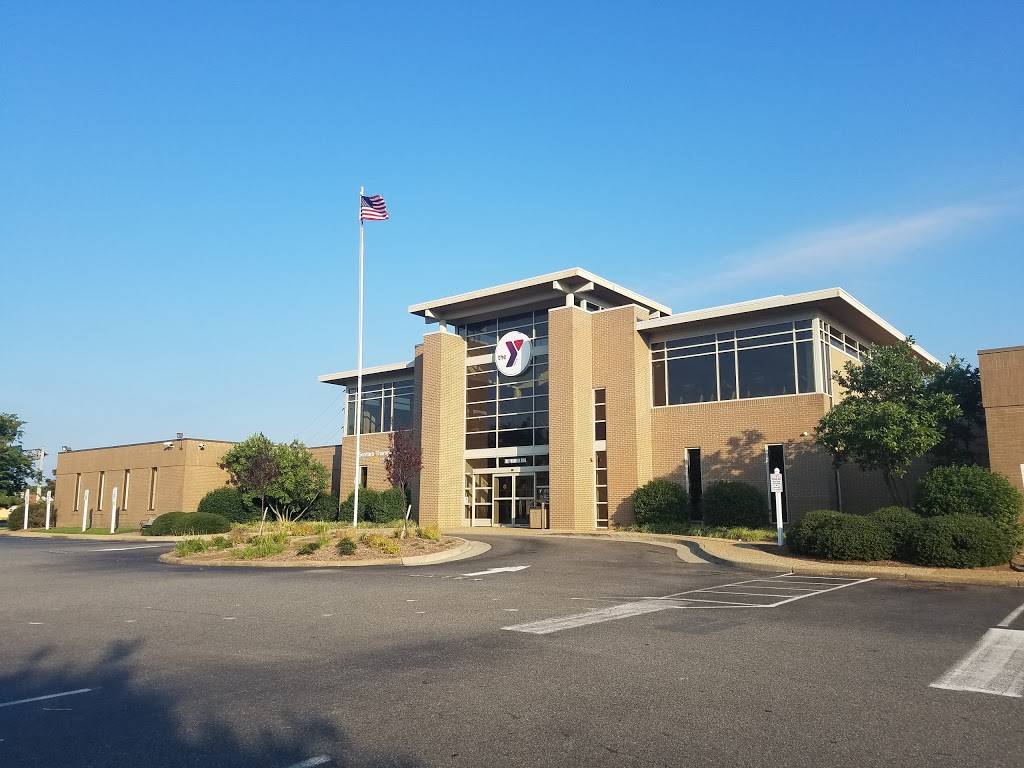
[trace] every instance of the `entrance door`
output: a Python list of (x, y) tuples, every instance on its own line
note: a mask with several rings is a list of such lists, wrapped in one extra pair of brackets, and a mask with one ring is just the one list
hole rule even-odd
[(491, 476), (486, 474), (472, 475), (474, 484), (473, 492), (473, 500), (471, 526), (483, 526), (490, 527), (493, 523), (491, 487)]
[(494, 475), (493, 502), (494, 519), (497, 525), (516, 526), (525, 526), (529, 524), (529, 508), (534, 505), (535, 483), (534, 474), (519, 474), (515, 475)]

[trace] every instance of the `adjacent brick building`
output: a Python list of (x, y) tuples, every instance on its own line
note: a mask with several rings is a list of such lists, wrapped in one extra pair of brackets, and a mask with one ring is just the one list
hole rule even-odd
[(1004, 475), (1020, 490), (1024, 491), (1024, 346), (982, 350), (978, 353), (991, 469)]
[[(409, 306), (409, 311), (440, 327), (425, 335), (410, 361), (364, 369), (362, 398), (357, 409), (355, 370), (320, 376), (320, 380), (348, 389), (348, 424), (342, 452), (341, 492), (347, 496), (355, 481), (355, 431), (357, 410), (361, 434), (360, 482), (373, 488), (386, 485), (383, 467), (390, 431), (411, 429), (422, 448), (423, 469), (413, 498), (421, 521), (447, 527), (527, 524), (529, 507), (548, 503), (551, 527), (583, 530), (631, 524), (631, 493), (650, 479), (665, 476), (686, 486), (697, 503), (706, 485), (720, 479), (739, 479), (767, 491), (769, 470), (777, 467), (785, 473), (784, 514), (791, 520), (816, 507), (868, 511), (888, 499), (881, 479), (847, 466), (837, 473), (811, 437), (820, 418), (842, 394), (831, 375), (848, 361), (860, 359), (870, 344), (892, 344), (905, 336), (841, 289), (830, 289), (675, 314), (667, 306), (578, 268)], [(923, 361), (936, 362), (926, 351), (916, 348)]]

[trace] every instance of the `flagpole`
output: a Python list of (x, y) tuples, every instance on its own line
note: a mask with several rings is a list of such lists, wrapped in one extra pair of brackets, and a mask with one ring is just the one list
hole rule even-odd
[(360, 466), (361, 406), (363, 363), (363, 327), (364, 301), (363, 297), (364, 269), (364, 223), (362, 217), (362, 199), (365, 189), (361, 185), (359, 195), (359, 258), (358, 281), (358, 330), (357, 353), (357, 396), (355, 406), (356, 410), (354, 419), (355, 427), (354, 492), (353, 519), (353, 528), (358, 526), (358, 509), (360, 478)]

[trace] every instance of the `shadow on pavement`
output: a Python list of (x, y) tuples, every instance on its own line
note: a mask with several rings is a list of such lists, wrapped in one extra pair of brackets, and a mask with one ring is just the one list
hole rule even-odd
[[(326, 766), (383, 765), (413, 768), (419, 761), (376, 751), (372, 754), (354, 754), (350, 739), (334, 722), (315, 713), (300, 712), (305, 702), (296, 701), (291, 711), (266, 708), (245, 693), (241, 683), (232, 704), (235, 723), (220, 715), (202, 697), (203, 679), (195, 679), (187, 703), (164, 687), (140, 679), (137, 658), (142, 640), (110, 642), (97, 662), (83, 666), (59, 657), (52, 646), (36, 651), (20, 666), (0, 672), (0, 703), (88, 688), (89, 692), (0, 707), (0, 766), (262, 766), (287, 768), (323, 755), (332, 759), (318, 763)], [(6, 648), (5, 657), (9, 662), (12, 649)]]

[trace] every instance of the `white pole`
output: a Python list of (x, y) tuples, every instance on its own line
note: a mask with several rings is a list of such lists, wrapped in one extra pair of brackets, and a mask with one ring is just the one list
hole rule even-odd
[(355, 405), (355, 441), (353, 527), (358, 526), (358, 506), (360, 481), (361, 419), (361, 408), (363, 353), (364, 277), (364, 223), (361, 216), (362, 200), (364, 192), (364, 187), (360, 186), (359, 237), (358, 299), (357, 381), (357, 397)]
[(773, 492), (775, 501), (776, 513), (777, 544), (781, 547), (784, 543), (782, 494), (783, 490), (783, 479), (779, 468), (775, 468), (771, 477), (771, 488)]
[(87, 530), (89, 503), (89, 498), (90, 490), (86, 489), (84, 493), (84, 498), (82, 522), (82, 527), (81, 529), (83, 533)]
[(110, 530), (111, 534), (116, 533), (118, 510), (117, 505), (118, 489), (115, 485), (112, 490), (111, 499), (111, 526)]
[(26, 488), (24, 495), (24, 506), (23, 529), (27, 530), (29, 526), (29, 514), (30, 494), (30, 490)]
[(46, 496), (45, 530), (49, 530), (51, 526), (51, 517), (52, 495), (52, 491), (48, 489)]

